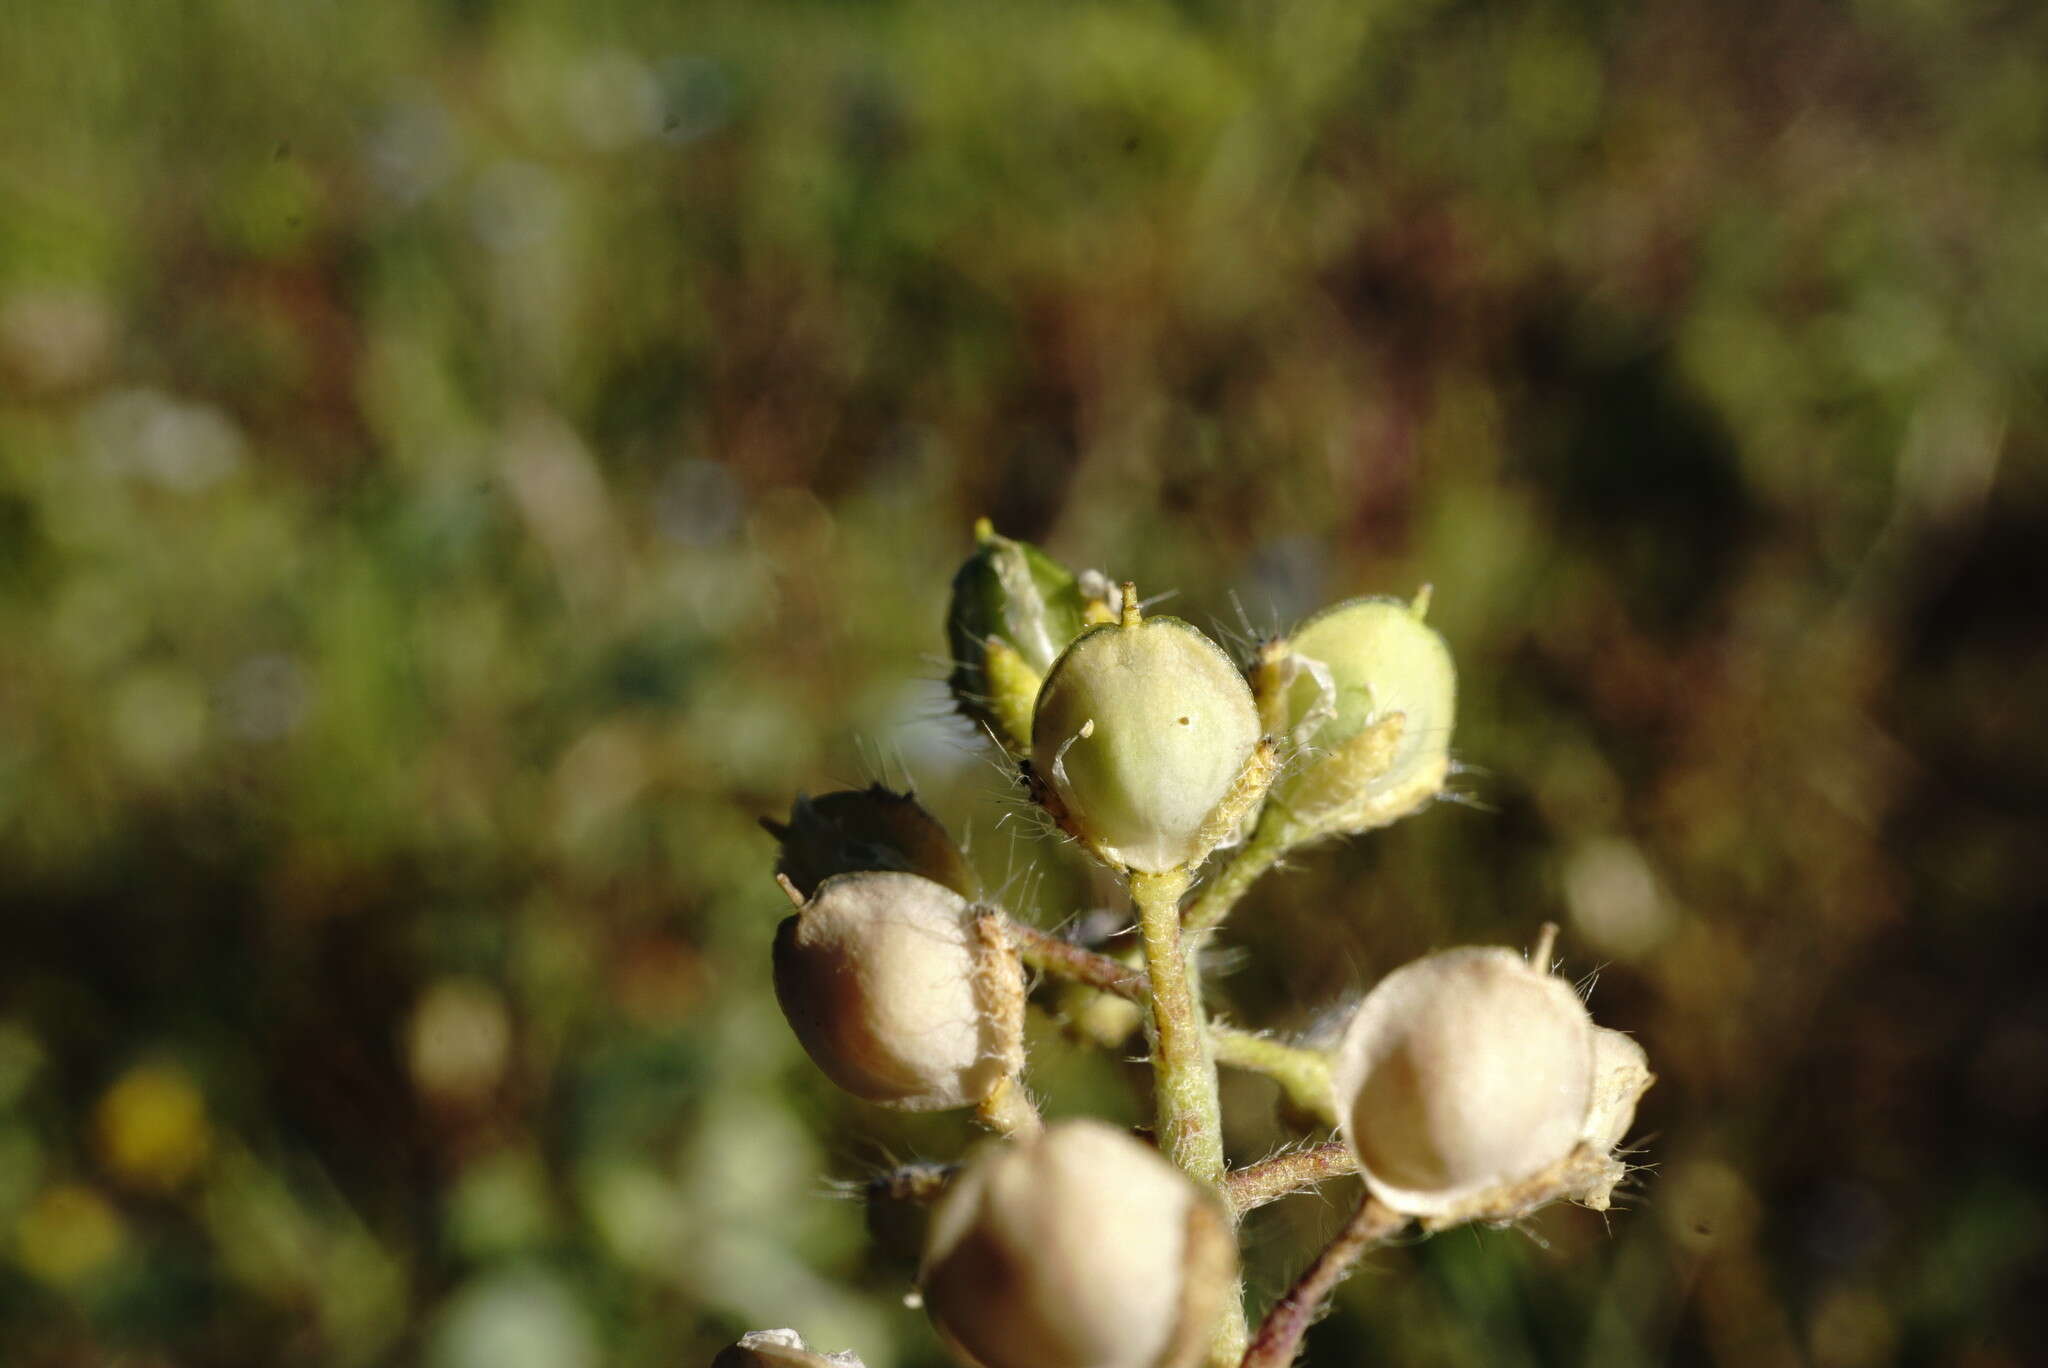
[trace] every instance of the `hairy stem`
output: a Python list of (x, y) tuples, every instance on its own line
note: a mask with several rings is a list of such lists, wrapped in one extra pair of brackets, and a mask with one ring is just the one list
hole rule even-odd
[[(1219, 1064), (1260, 1073), (1276, 1080), (1294, 1106), (1331, 1124), (1336, 1124), (1329, 1096), (1328, 1062), (1323, 1053), (1287, 1044), (1237, 1027), (1211, 1022), (1208, 1027), (1213, 1060)], [(1007, 930), (1026, 965), (1140, 1004), (1146, 1001), (1151, 987), (1147, 973), (1012, 920)]]
[(983, 1125), (1007, 1138), (1029, 1139), (1041, 1133), (1044, 1125), (1037, 1109), (1016, 1076), (1006, 1076), (997, 1083), (976, 1106), (976, 1119)]
[(1214, 1023), (1210, 1028), (1213, 1054), (1217, 1063), (1266, 1075), (1278, 1082), (1292, 1106), (1330, 1125), (1338, 1124), (1332, 1097), (1328, 1060), (1322, 1053), (1298, 1047), (1242, 1029)]
[(1226, 1194), (1238, 1215), (1320, 1183), (1356, 1172), (1356, 1159), (1341, 1141), (1287, 1152), (1230, 1173), (1226, 1180)]
[(859, 1188), (869, 1201), (883, 1200), (906, 1201), (926, 1204), (937, 1201), (962, 1166), (957, 1163), (947, 1164), (920, 1162), (898, 1166), (867, 1179)]
[(1189, 907), (1183, 921), (1184, 931), (1192, 945), (1200, 946), (1251, 886), (1285, 854), (1291, 839), (1290, 825), (1270, 808), (1246, 844), (1238, 848)]
[[(1151, 989), (1147, 1029), (1154, 1072), (1158, 1142), (1166, 1156), (1199, 1183), (1222, 1195), (1225, 1172), (1217, 1076), (1202, 1006), (1199, 982), (1183, 944), (1179, 903), (1191, 879), (1186, 869), (1160, 874), (1132, 873), (1130, 882)], [(1215, 1327), (1210, 1346), (1210, 1368), (1232, 1368), (1248, 1339), (1239, 1295), (1232, 1297)]]
[(1161, 1148), (1168, 1158), (1204, 1186), (1220, 1191), (1224, 1170), (1217, 1082), (1199, 991), (1182, 939), (1178, 902), (1190, 879), (1184, 870), (1160, 874), (1132, 873), (1131, 885), (1152, 992), (1148, 1027), (1156, 1082), (1157, 1132)]
[(1350, 1221), (1317, 1256), (1265, 1318), (1242, 1360), (1239, 1368), (1288, 1368), (1294, 1361), (1306, 1331), (1323, 1302), (1365, 1251), (1390, 1239), (1409, 1223), (1368, 1195)]
[(1150, 990), (1147, 975), (1118, 961), (1012, 920), (1008, 931), (1024, 963), (1032, 967), (1135, 1002), (1144, 1002)]

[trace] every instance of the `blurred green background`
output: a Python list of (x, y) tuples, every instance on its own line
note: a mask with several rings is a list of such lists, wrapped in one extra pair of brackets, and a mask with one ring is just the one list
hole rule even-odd
[[(1501, 5), (1430, 0), (849, 4), (0, 0), (0, 1359), (11, 1365), (697, 1365), (742, 1329), (788, 1325), (880, 1368), (942, 1361), (907, 1292), (915, 1255), (838, 1186), (968, 1142), (959, 1117), (900, 1118), (836, 1095), (800, 1054), (768, 990), (772, 843), (754, 824), (802, 790), (910, 780), (1019, 910), (1050, 925), (1114, 891), (1032, 827), (1001, 770), (945, 712), (940, 614), (973, 517), (1140, 584), (1240, 646), (1334, 598), (1430, 584), (1462, 672), (1462, 805), (1314, 855), (1257, 890), (1227, 932), (1215, 992), (1240, 1021), (1310, 1032), (1382, 972), (1447, 943), (1526, 943), (1551, 918), (1602, 1022), (1636, 1032), (1661, 1076), (1640, 1117), (1654, 1167), (1622, 1212), (1549, 1211), (1526, 1232), (1460, 1232), (1375, 1256), (1310, 1339), (1310, 1363), (2004, 1365), (2038, 1362), (2048, 1215), (2037, 1146), (2048, 1101), (2044, 906), (2048, 557), (2048, 10), (1995, 0)], [(1141, 1116), (1127, 1068), (1041, 1030), (1034, 1073), (1054, 1112)], [(1264, 1211), (1247, 1229), (1254, 1296), (1276, 1295), (1350, 1200), (1340, 1187)], [(1254, 1159), (1285, 1137), (1266, 1084), (1228, 1077), (1232, 1152)]]

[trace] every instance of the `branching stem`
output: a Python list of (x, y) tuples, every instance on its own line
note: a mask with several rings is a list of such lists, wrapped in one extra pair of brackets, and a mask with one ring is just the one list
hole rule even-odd
[(1357, 1172), (1356, 1159), (1341, 1141), (1287, 1152), (1230, 1173), (1226, 1180), (1226, 1193), (1234, 1209), (1239, 1215), (1331, 1179)]
[(1251, 837), (1218, 871), (1187, 910), (1182, 926), (1190, 944), (1198, 947), (1216, 928), (1253, 884), (1287, 852), (1291, 839), (1288, 822), (1277, 820), (1278, 814), (1270, 809)]
[(1149, 982), (1145, 972), (1130, 967), (1111, 957), (1094, 952), (1013, 920), (1009, 924), (1010, 936), (1025, 964), (1037, 969), (1139, 1003), (1144, 1002), (1149, 992)]
[[(1208, 1027), (1213, 1059), (1219, 1064), (1263, 1074), (1278, 1082), (1294, 1107), (1335, 1125), (1329, 1094), (1328, 1062), (1322, 1054), (1232, 1026), (1211, 1022)], [(1009, 925), (1010, 937), (1027, 966), (1142, 1004), (1151, 989), (1147, 973), (1012, 920)]]
[(1329, 1063), (1323, 1053), (1298, 1047), (1250, 1031), (1214, 1023), (1209, 1027), (1214, 1059), (1220, 1064), (1263, 1074), (1277, 1081), (1293, 1107), (1332, 1126), (1337, 1122), (1331, 1091)]
[(1239, 1368), (1288, 1368), (1294, 1361), (1305, 1333), (1324, 1301), (1364, 1252), (1389, 1240), (1409, 1223), (1368, 1195), (1350, 1221), (1317, 1256), (1265, 1318), (1242, 1360)]

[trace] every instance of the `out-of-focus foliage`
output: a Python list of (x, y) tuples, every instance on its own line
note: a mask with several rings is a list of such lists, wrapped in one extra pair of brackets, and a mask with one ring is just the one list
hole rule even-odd
[[(2042, 987), (2048, 320), (2048, 12), (2030, 4), (1112, 0), (1106, 3), (17, 2), (0, 11), (0, 1340), (20, 1365), (688, 1365), (747, 1327), (790, 1325), (875, 1367), (941, 1361), (905, 1291), (914, 1259), (830, 1184), (966, 1143), (958, 1119), (887, 1116), (830, 1092), (777, 1016), (768, 981), (773, 846), (754, 821), (810, 791), (908, 773), (1019, 907), (1049, 920), (1112, 897), (1069, 852), (1024, 838), (1017, 793), (943, 712), (941, 611), (973, 517), (1176, 597), (1173, 611), (1244, 635), (1352, 593), (1409, 593), (1426, 580), (1460, 667), (1464, 807), (1322, 851), (1256, 891), (1223, 939), (1246, 954), (1218, 990), (1239, 1019), (1302, 1030), (1404, 959), (1461, 940), (1525, 943), (1552, 917), (1604, 1023), (1634, 1029), (1662, 1077), (1642, 1111), (1656, 1166), (1625, 1213), (1550, 1212), (1535, 1233), (1457, 1234), (1377, 1256), (1310, 1340), (1312, 1363), (2018, 1365), (2035, 1352), (2048, 1220), (2036, 1140), (2048, 1105), (2048, 991)], [(1140, 1114), (1118, 1069), (1038, 1030), (1034, 1076), (1058, 1113)], [(1338, 1213), (1297, 1198), (1250, 1226), (1255, 1291), (1276, 1292)], [(1281, 1138), (1267, 1085), (1227, 1078), (1234, 1154), (1253, 1159)]]

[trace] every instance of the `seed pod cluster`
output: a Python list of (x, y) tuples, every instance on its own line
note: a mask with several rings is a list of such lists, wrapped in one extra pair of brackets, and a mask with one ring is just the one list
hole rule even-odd
[[(1434, 954), (1391, 973), (1362, 1000), (1333, 1056), (1210, 1027), (1187, 938), (1205, 935), (1256, 874), (1297, 845), (1390, 824), (1439, 798), (1449, 775), (1457, 680), (1445, 641), (1422, 621), (1427, 600), (1356, 599), (1331, 607), (1262, 649), (1250, 675), (1188, 622), (1143, 616), (1133, 586), (1072, 573), (1032, 545), (997, 536), (984, 520), (975, 550), (953, 580), (947, 623), (953, 697), (1014, 759), (1035, 800), (1094, 856), (1130, 881), (1144, 956), (1142, 975), (1011, 922), (987, 905), (963, 852), (913, 798), (878, 787), (797, 799), (787, 822), (763, 822), (779, 843), (777, 875), (798, 908), (774, 937), (774, 991), (804, 1050), (839, 1087), (877, 1104), (913, 1111), (974, 1107), (980, 1122), (1006, 1135), (959, 1166), (911, 1165), (870, 1191), (932, 1205), (919, 1275), (924, 1302), (949, 1349), (971, 1368), (1192, 1368), (1201, 1363), (1289, 1363), (1327, 1282), (1365, 1244), (1406, 1226), (1513, 1221), (1556, 1199), (1604, 1209), (1627, 1169), (1617, 1153), (1651, 1077), (1644, 1051), (1626, 1035), (1596, 1026), (1569, 984), (1504, 948), (1467, 948)], [(1234, 1215), (1301, 1178), (1300, 1165), (1226, 1173), (1212, 1047), (1228, 1040), (1300, 1098), (1323, 1092), (1371, 1198), (1250, 1341), (1239, 1313)], [(1045, 1125), (1022, 1086), (1025, 985), (1016, 940), (1037, 968), (1070, 976), (1074, 1018), (1119, 1043), (1140, 1019), (1147, 1026), (1165, 1155), (1126, 1132), (1088, 1119)], [(793, 1331), (757, 1331), (721, 1352), (715, 1368), (860, 1368), (853, 1356), (810, 1351)], [(1209, 853), (1248, 836), (1252, 845), (1184, 910), (1179, 903)], [(1315, 1172), (1343, 1167), (1332, 1149), (1316, 1151)]]
[(987, 1147), (954, 1181), (933, 1215), (920, 1280), (929, 1312), (951, 1345), (979, 1368), (1186, 1368), (1202, 1359), (1211, 1329), (1236, 1285), (1236, 1254), (1229, 1221), (1216, 1201), (1150, 1148), (1108, 1124), (1086, 1119), (1057, 1123), (1033, 1140)]

